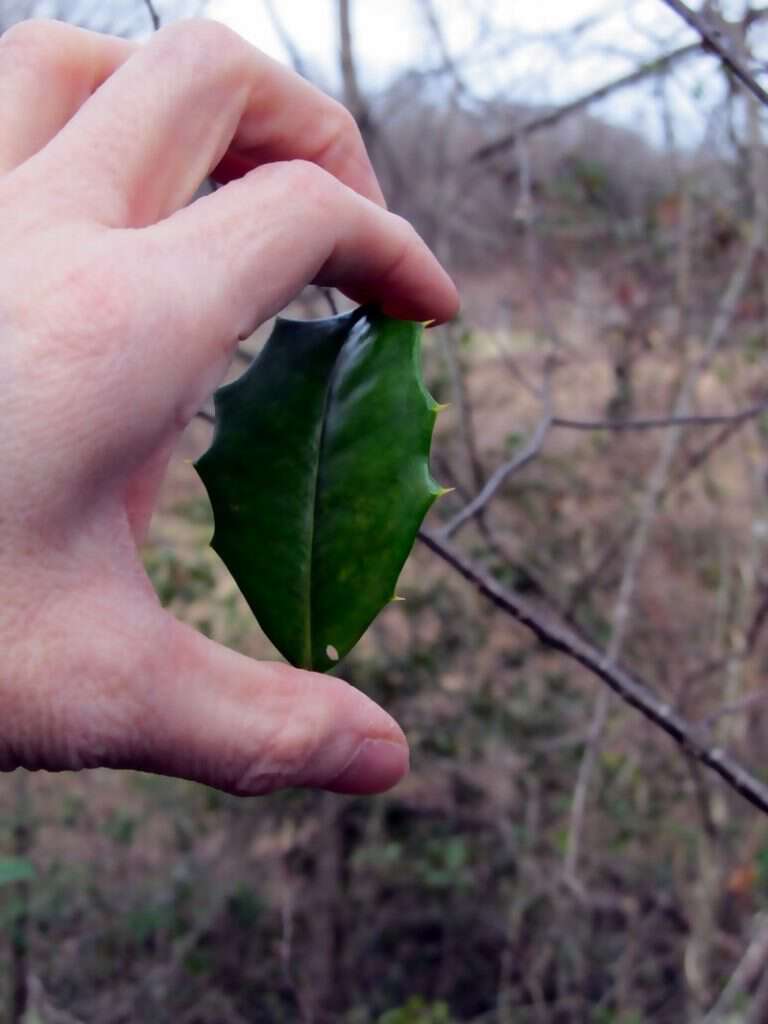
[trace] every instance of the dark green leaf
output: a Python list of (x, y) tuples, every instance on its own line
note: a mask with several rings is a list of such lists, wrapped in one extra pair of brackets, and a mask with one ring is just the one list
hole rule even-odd
[(325, 320), (305, 322), (279, 320), (261, 355), (238, 381), (219, 390), (215, 397), (217, 424), (213, 444), (196, 465), (214, 506), (215, 532), (212, 544), (227, 565), (267, 635), (291, 664), (325, 671), (349, 651), (384, 605), (393, 598), (395, 585), (422, 519), (441, 489), (429, 476), (429, 446), (438, 406), (423, 387), (419, 363), (421, 327), (364, 309)]

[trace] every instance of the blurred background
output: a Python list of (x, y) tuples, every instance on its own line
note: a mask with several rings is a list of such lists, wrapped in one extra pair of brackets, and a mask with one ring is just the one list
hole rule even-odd
[[(550, 1024), (763, 1024), (768, 1021), (768, 687), (768, 334), (766, 110), (757, 92), (768, 60), (768, 9), (737, 0), (697, 4), (700, 25), (758, 89), (751, 91), (663, 0), (387, 0), (50, 0), (3, 0), (0, 27), (37, 15), (144, 40), (161, 24), (196, 13), (216, 17), (345, 102), (359, 122), (391, 207), (411, 220), (455, 276), (464, 300), (460, 319), (425, 336), (423, 373), (434, 396), (451, 407), (439, 418), (432, 473), (454, 491), (435, 506), (401, 579), (402, 602), (387, 607), (340, 671), (398, 716), (412, 744), (412, 773), (391, 794), (365, 800), (296, 790), (251, 802), (157, 776), (103, 771), (57, 776), (16, 774), (0, 781), (0, 1008), (9, 1024)], [(211, 509), (189, 461), (208, 447), (211, 423), (198, 417), (182, 440), (144, 556), (162, 601), (198, 629), (257, 658), (275, 656), (213, 551)], [(299, 317), (325, 315), (345, 299), (310, 287), (290, 308)], [(244, 344), (239, 369), (269, 333), (267, 324)]]

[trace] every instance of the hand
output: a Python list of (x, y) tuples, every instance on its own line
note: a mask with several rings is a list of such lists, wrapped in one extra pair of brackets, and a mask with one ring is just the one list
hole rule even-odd
[[(279, 310), (309, 281), (337, 286), (356, 301), (376, 301), (391, 315), (420, 320), (451, 318), (457, 307), (455, 288), (409, 225), (388, 213), (356, 128), (343, 108), (215, 22), (189, 21), (165, 28), (143, 47), (55, 23), (23, 22), (0, 39), (0, 481), (0, 768), (76, 769), (101, 765), (152, 771), (194, 779), (239, 794), (263, 793), (285, 785), (317, 786), (343, 792), (375, 792), (393, 785), (407, 769), (406, 741), (397, 724), (368, 698), (338, 679), (249, 659), (205, 639), (161, 609), (137, 554), (174, 441), (225, 373), (238, 339)], [(197, 185), (213, 170), (228, 185), (186, 207)]]

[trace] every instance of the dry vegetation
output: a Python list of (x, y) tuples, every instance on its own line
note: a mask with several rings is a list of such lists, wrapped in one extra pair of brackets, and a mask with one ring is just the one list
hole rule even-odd
[[(465, 300), (461, 322), (427, 334), (424, 376), (437, 399), (452, 403), (439, 423), (434, 474), (456, 490), (430, 514), (429, 535), (489, 576), (544, 625), (568, 630), (600, 650), (608, 672), (621, 665), (687, 723), (691, 744), (682, 747), (564, 652), (553, 650), (422, 545), (414, 551), (399, 588), (407, 600), (384, 611), (342, 671), (397, 715), (413, 744), (413, 773), (393, 793), (369, 800), (294, 791), (247, 803), (183, 782), (106, 772), (6, 780), (0, 791), (0, 848), (34, 865), (34, 878), (4, 886), (0, 857), (0, 916), (9, 941), (0, 951), (0, 1006), (24, 972), (28, 990), (26, 1024), (282, 1024), (695, 1024), (759, 1024), (768, 1020), (768, 819), (702, 763), (701, 750), (724, 749), (760, 785), (767, 781), (768, 543), (768, 293), (765, 287), (768, 177), (760, 107), (728, 77), (705, 147), (691, 152), (669, 135), (661, 148), (580, 110), (482, 160), (470, 154), (514, 125), (534, 123), (543, 111), (474, 97), (440, 37), (440, 4), (422, 4), (440, 64), (409, 73), (376, 98), (361, 94), (352, 50), (343, 55), (345, 97), (365, 131), (392, 204), (413, 219), (455, 273)], [(164, 603), (205, 632), (255, 656), (273, 655), (207, 541), (211, 531), (209, 505), (188, 461), (205, 448), (210, 427), (198, 419), (183, 438), (146, 551), (146, 565)], [(456, 519), (505, 463), (510, 472), (474, 515)], [(303, 316), (325, 313), (325, 297), (308, 291), (293, 311)], [(747, 61), (754, 11), (731, 31)]]

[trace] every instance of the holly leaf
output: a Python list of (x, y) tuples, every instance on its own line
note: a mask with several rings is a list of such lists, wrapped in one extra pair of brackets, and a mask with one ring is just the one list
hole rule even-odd
[(212, 446), (195, 464), (211, 499), (216, 527), (211, 544), (224, 561), (268, 637), (289, 662), (299, 667), (325, 671), (348, 653), (384, 605), (394, 598), (396, 582), (425, 514), (442, 489), (431, 478), (427, 461), (438, 405), (423, 386), (420, 369), (421, 326), (362, 308), (333, 318), (306, 322), (278, 319), (267, 344), (243, 376), (215, 393), (216, 427)]

